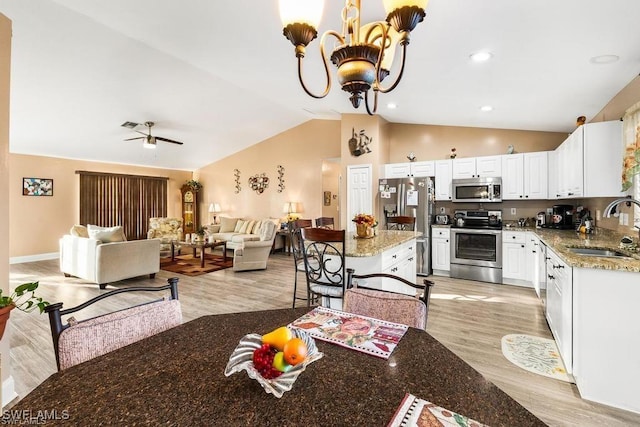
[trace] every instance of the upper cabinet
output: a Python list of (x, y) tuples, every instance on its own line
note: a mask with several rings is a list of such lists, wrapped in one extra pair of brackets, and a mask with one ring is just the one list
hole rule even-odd
[(444, 201), (452, 199), (451, 191), (452, 169), (452, 162), (451, 158), (446, 160), (439, 160), (435, 161), (435, 201)]
[(550, 198), (608, 197), (618, 197), (625, 194), (621, 191), (622, 156), (623, 152), (622, 121), (610, 121), (586, 124), (576, 129), (555, 151), (554, 155), (553, 168), (549, 175), (555, 177), (555, 182), (550, 182), (550, 189), (555, 189), (550, 194)]
[(502, 156), (484, 156), (482, 157), (453, 159), (452, 179), (480, 177), (498, 177), (502, 176)]
[(384, 164), (384, 178), (424, 177), (431, 176), (435, 176), (435, 161), (421, 161), (419, 162)]
[(547, 199), (548, 195), (547, 175), (548, 171), (548, 152), (535, 152), (531, 153), (521, 153), (502, 156), (502, 200)]

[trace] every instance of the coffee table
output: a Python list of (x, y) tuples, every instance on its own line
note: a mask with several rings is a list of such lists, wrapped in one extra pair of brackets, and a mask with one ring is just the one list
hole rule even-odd
[(205, 241), (191, 242), (186, 242), (182, 241), (176, 242), (172, 241), (171, 246), (171, 260), (175, 262), (175, 245), (177, 244), (184, 247), (188, 247), (193, 249), (193, 257), (196, 258), (196, 250), (200, 248), (200, 265), (202, 269), (204, 267), (205, 255), (205, 248), (211, 248), (213, 252), (213, 248), (222, 246), (223, 256), (224, 262), (228, 261), (227, 260), (226, 249), (226, 241), (222, 240), (215, 240), (212, 242)]

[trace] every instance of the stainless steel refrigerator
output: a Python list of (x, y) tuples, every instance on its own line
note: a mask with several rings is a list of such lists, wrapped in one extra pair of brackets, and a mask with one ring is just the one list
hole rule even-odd
[(434, 181), (432, 177), (425, 177), (415, 178), (405, 178), (379, 179), (379, 210), (378, 216), (381, 227), (386, 230), (386, 218), (390, 216), (412, 216), (416, 218), (415, 230), (421, 235), (417, 238), (417, 274), (421, 276), (427, 276), (432, 273), (431, 262), (431, 223), (434, 216)]

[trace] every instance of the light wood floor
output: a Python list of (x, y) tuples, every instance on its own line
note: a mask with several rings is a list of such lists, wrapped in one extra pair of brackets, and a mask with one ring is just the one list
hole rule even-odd
[[(539, 301), (531, 289), (446, 278), (434, 277), (435, 286), (432, 295), (427, 331), (451, 350), (547, 424), (553, 426), (623, 426), (640, 425), (640, 415), (581, 400), (575, 385), (533, 374), (517, 367), (505, 359), (501, 351), (501, 338), (508, 333), (521, 333), (551, 338)], [(293, 259), (283, 254), (275, 254), (270, 257), (268, 270), (235, 273), (229, 269), (193, 278), (180, 275), (179, 292), (185, 322), (203, 315), (290, 307), (293, 288)], [(22, 397), (56, 371), (49, 327), (47, 317), (36, 313), (27, 314), (14, 310), (8, 327), (12, 329), (11, 346), (11, 366), (17, 393)], [(11, 265), (11, 287), (29, 281), (40, 281), (39, 293), (51, 302), (64, 302), (65, 307), (71, 307), (99, 294), (98, 286), (72, 278), (65, 278), (59, 273), (57, 260)], [(154, 280), (146, 278), (127, 280), (108, 287), (159, 284), (176, 274), (161, 271)], [(128, 297), (116, 297), (107, 310), (124, 307), (131, 303)]]

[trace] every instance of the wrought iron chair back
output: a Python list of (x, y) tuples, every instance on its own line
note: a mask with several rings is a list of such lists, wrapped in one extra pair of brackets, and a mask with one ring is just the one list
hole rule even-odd
[(323, 298), (323, 303), (329, 303), (331, 298), (343, 298), (347, 280), (344, 254), (345, 240), (345, 230), (331, 230), (319, 228), (304, 228), (299, 230), (301, 237), (301, 247), (305, 264), (305, 271), (309, 293), (313, 296)]
[(288, 226), (290, 243), (294, 261), (294, 272), (295, 270), (294, 283), (293, 300), (292, 307), (295, 308), (296, 300), (307, 301), (307, 306), (309, 305), (310, 295), (307, 287), (307, 297), (305, 298), (297, 296), (297, 287), (298, 273), (305, 271), (303, 256), (301, 245), (301, 237), (299, 232), (295, 233), (302, 228), (308, 228), (312, 227), (312, 221), (309, 219), (299, 219), (294, 221), (289, 222)]

